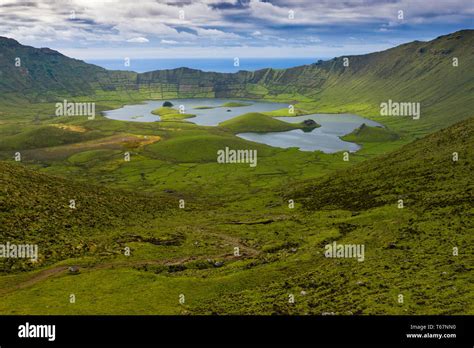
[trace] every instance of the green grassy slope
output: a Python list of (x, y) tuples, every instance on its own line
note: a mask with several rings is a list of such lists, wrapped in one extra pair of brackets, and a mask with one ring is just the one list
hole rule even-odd
[(183, 119), (195, 117), (195, 114), (181, 113), (177, 109), (170, 107), (161, 107), (152, 111), (151, 113), (160, 116), (160, 121), (181, 120)]
[[(166, 188), (181, 190), (183, 179), (207, 198), (194, 205), (195, 196), (186, 193), (187, 210), (174, 209), (168, 214), (154, 207), (152, 197), (143, 204), (128, 200), (128, 195), (114, 196), (76, 184), (34, 173), (19, 166), (5, 165), (8, 199), (2, 197), (2, 226), (12, 226), (9, 240), (26, 240), (17, 225), (21, 221), (36, 242), (46, 250), (48, 259), (41, 271), (2, 276), (0, 313), (34, 314), (151, 314), (343, 314), (465, 314), (473, 311), (469, 288), (472, 237), (469, 233), (469, 175), (472, 170), (472, 135), (473, 121), (469, 120), (418, 141), (415, 147), (407, 146), (394, 154), (361, 163), (346, 171), (330, 172), (325, 177), (298, 184), (301, 174), (289, 182), (277, 173), (300, 166), (295, 158), (299, 156), (307, 163), (322, 161), (322, 156), (301, 154), (297, 151), (280, 152), (267, 147), (274, 155), (252, 171), (246, 165), (230, 166), (199, 162), (215, 162), (215, 150), (234, 138), (216, 132), (209, 142), (205, 141), (208, 136), (177, 137), (147, 146), (141, 156), (174, 156), (175, 166), (143, 158), (131, 161), (129, 166), (108, 173), (136, 188), (156, 180), (152, 192)], [(364, 244), (366, 249), (365, 260), (324, 258), (324, 245), (335, 240), (339, 243)], [(63, 197), (73, 195), (91, 203), (90, 211), (86, 211), (87, 223), (69, 211)], [(63, 268), (70, 264), (81, 264), (81, 275), (69, 276)], [(126, 244), (132, 248), (134, 255), (128, 258), (120, 254)], [(184, 150), (203, 147), (209, 158)], [(174, 142), (193, 140), (189, 146), (168, 147)], [(244, 256), (232, 258), (234, 246), (240, 246)], [(76, 294), (78, 301), (72, 307), (68, 300), (69, 293)], [(135, 181), (140, 171), (146, 171), (146, 182)], [(278, 188), (286, 194), (277, 199), (270, 193)], [(451, 162), (451, 151), (459, 151), (459, 162)], [(180, 293), (186, 294), (186, 304), (181, 306), (177, 300)], [(211, 260), (224, 260), (223, 267), (214, 267)], [(288, 209), (288, 199), (295, 199), (296, 209)], [(91, 182), (97, 180), (95, 170), (88, 170)], [(404, 200), (404, 209), (397, 208), (399, 196)], [(452, 256), (453, 246), (459, 246), (459, 256)], [(170, 179), (177, 180), (173, 185), (160, 183)], [(295, 295), (295, 303), (288, 303), (289, 294)], [(53, 242), (45, 231), (55, 231)], [(399, 294), (404, 295), (404, 304), (397, 303)], [(135, 214), (136, 209), (145, 210), (147, 214)], [(221, 181), (222, 171), (231, 173)], [(288, 188), (297, 186), (297, 190), (290, 194)], [(317, 168), (312, 164), (305, 175)], [(38, 215), (45, 217), (38, 222), (34, 217)], [(333, 160), (343, 164), (338, 155)], [(30, 196), (37, 189), (39, 197)], [(146, 203), (155, 214), (148, 213)], [(200, 184), (211, 181), (207, 187)]]
[(39, 49), (22, 45), (12, 39), (0, 37), (0, 66), (2, 66), (2, 77), (0, 81), (0, 90), (2, 94), (2, 99), (14, 99), (18, 95), (32, 102), (39, 102), (47, 100), (59, 100), (60, 97), (65, 98), (72, 96), (93, 94), (96, 89), (106, 89), (116, 88), (113, 86), (124, 78), (127, 80), (137, 74), (129, 72), (110, 72), (100, 67), (67, 57), (56, 51), (46, 48)]
[[(384, 51), (361, 56), (349, 56), (349, 67), (345, 68), (342, 64), (342, 57), (323, 63), (321, 76), (326, 80), (320, 90), (312, 95), (323, 105), (334, 106), (353, 105), (360, 108), (362, 114), (378, 115), (380, 103), (390, 99), (394, 101), (417, 102), (421, 103), (421, 117), (418, 121), (403, 119), (403, 129), (415, 128), (436, 130), (473, 115), (470, 109), (474, 102), (474, 79), (471, 72), (474, 68), (474, 52), (471, 48), (474, 44), (474, 30), (466, 30), (440, 37), (428, 42), (412, 42)], [(457, 67), (453, 66), (453, 57), (460, 61)], [(391, 122), (390, 117), (380, 117), (381, 121)]]
[(97, 131), (91, 131), (79, 132), (51, 126), (30, 126), (23, 130), (19, 127), (16, 129), (21, 132), (11, 135), (3, 136), (0, 140), (0, 150), (12, 150), (17, 151), (21, 150), (62, 145), (64, 144), (75, 143), (95, 139), (101, 137), (101, 132)]
[(356, 129), (352, 132), (340, 138), (346, 141), (359, 143), (376, 142), (381, 142), (397, 140), (399, 137), (396, 133), (386, 128), (380, 127), (373, 127), (367, 126), (364, 122), (360, 127)]
[[(469, 285), (472, 249), (471, 218), (472, 183), (468, 180), (472, 169), (472, 133), (474, 121), (470, 119), (406, 146), (398, 151), (307, 182), (287, 181), (274, 177), (276, 170), (288, 170), (296, 166), (288, 161), (300, 155), (305, 162), (320, 162), (321, 156), (310, 158), (294, 151), (286, 157), (267, 147), (274, 155), (245, 176), (249, 166), (228, 166), (206, 163), (196, 166), (199, 161), (215, 162), (215, 150), (234, 138), (217, 133), (206, 143), (206, 136), (177, 137), (147, 146), (142, 155), (161, 156), (173, 155), (178, 164), (170, 167), (165, 163), (146, 159), (131, 160), (130, 167), (120, 169), (116, 177), (131, 180), (137, 171), (146, 170), (145, 186), (155, 176), (158, 183), (174, 176), (177, 184), (152, 186), (153, 191), (167, 187), (180, 189), (181, 178), (201, 192), (203, 187), (198, 180), (211, 181), (198, 205), (193, 203), (195, 196), (186, 194), (187, 210), (173, 209), (166, 214), (151, 196), (140, 204), (129, 196), (35, 173), (17, 165), (2, 164), (2, 181), (7, 184), (0, 202), (2, 226), (8, 226), (8, 240), (37, 242), (47, 257), (39, 271), (2, 276), (0, 312), (31, 314), (127, 314), (324, 314), (468, 314), (474, 311)], [(334, 242), (365, 245), (365, 260), (324, 258), (324, 245)], [(68, 264), (81, 264), (81, 275), (70, 276), (63, 269)], [(78, 209), (70, 212), (65, 197), (78, 197)], [(203, 147), (209, 158), (201, 158), (195, 153), (183, 150)], [(120, 253), (126, 245), (132, 247), (133, 255), (128, 259)], [(231, 257), (235, 245), (244, 250), (242, 257)], [(67, 299), (74, 292), (80, 300), (72, 307)], [(223, 267), (215, 267), (207, 259), (224, 261)], [(32, 268), (29, 264), (15, 263), (16, 270)], [(284, 193), (277, 199), (269, 193), (278, 188)], [(192, 140), (191, 144), (168, 147), (175, 142)], [(186, 305), (179, 305), (178, 295), (186, 294)], [(288, 199), (296, 200), (296, 208), (288, 209)], [(139, 181), (128, 181), (129, 187), (141, 187)], [(275, 155), (287, 161), (279, 168)], [(222, 170), (233, 174), (220, 181)], [(460, 155), (457, 163), (451, 160), (454, 151)], [(404, 209), (398, 209), (398, 199), (404, 199)], [(92, 181), (96, 180), (94, 170), (88, 170)], [(453, 256), (453, 247), (459, 247), (459, 256)], [(295, 296), (295, 303), (287, 302), (290, 294)], [(404, 303), (398, 303), (399, 294), (404, 295)], [(221, 195), (211, 195), (213, 187)]]
[[(2, 235), (2, 242), (25, 244), (38, 244), (41, 256), (39, 262), (33, 265), (28, 260), (18, 259), (0, 259), (1, 271), (17, 271), (45, 265), (68, 257), (84, 255), (93, 249), (97, 252), (105, 251), (114, 244), (105, 236), (112, 231), (114, 235), (137, 221), (146, 221), (164, 212), (169, 206), (169, 200), (153, 196), (113, 190), (84, 183), (78, 183), (72, 180), (48, 175), (26, 168), (22, 165), (0, 162), (0, 223)], [(76, 208), (70, 209), (70, 200), (74, 200)]]
[(239, 116), (235, 117), (231, 119), (220, 123), (219, 126), (229, 130), (234, 133), (251, 132), (277, 132), (284, 131), (301, 128), (301, 125), (296, 124), (292, 124), (279, 120), (273, 118), (264, 114), (254, 112), (256, 113), (249, 113)]
[(215, 135), (204, 134), (192, 136), (174, 138), (165, 142), (161, 142), (148, 146), (147, 149), (149, 155), (158, 158), (180, 163), (195, 163), (204, 162), (217, 163), (217, 151), (222, 150), (226, 147), (233, 149), (256, 149), (261, 156), (267, 156), (272, 153), (272, 148), (263, 144), (249, 143), (242, 139), (227, 135)]
[[(301, 223), (298, 245), (293, 257), (289, 247), (274, 253), (276, 259), (284, 258), (286, 262), (279, 268), (270, 261), (274, 267), (261, 267), (267, 272), (274, 271), (274, 280), (256, 289), (245, 289), (229, 294), (222, 295), (220, 301), (211, 300), (202, 302), (196, 309), (204, 313), (263, 314), (402, 314), (472, 314), (474, 310), (471, 292), (473, 242), (472, 207), (473, 186), (470, 177), (472, 173), (474, 119), (471, 118), (404, 147), (392, 154), (364, 162), (351, 168), (323, 177), (314, 184), (299, 184), (294, 192), (284, 191), (285, 200), (292, 199), (301, 204), (301, 210), (294, 214)], [(335, 241), (339, 244), (356, 244), (365, 246), (365, 258), (362, 262), (349, 258), (328, 258), (324, 256), (325, 246)], [(459, 160), (453, 163), (452, 152), (458, 152)], [(289, 294), (294, 296), (296, 303), (288, 303)], [(398, 199), (403, 199), (403, 208), (398, 207)], [(285, 274), (280, 279), (276, 274)]]
[[(451, 127), (404, 146), (400, 149), (374, 160), (362, 163), (349, 169), (345, 172), (340, 172), (313, 186), (304, 189), (304, 192), (318, 192), (314, 195), (304, 194), (300, 192), (299, 196), (308, 198), (304, 206), (314, 209), (321, 209), (327, 207), (338, 209), (366, 209), (391, 204), (397, 204), (397, 199), (403, 199), (407, 206), (422, 207), (427, 210), (439, 207), (465, 208), (472, 194), (473, 185), (471, 180), (474, 138), (472, 134), (474, 125), (474, 117)], [(452, 160), (454, 152), (458, 153), (459, 158), (456, 162)]]

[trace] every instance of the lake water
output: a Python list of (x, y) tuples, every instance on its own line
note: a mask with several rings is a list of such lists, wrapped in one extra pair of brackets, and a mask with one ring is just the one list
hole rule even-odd
[(295, 117), (278, 117), (280, 120), (292, 123), (299, 123), (310, 118), (322, 126), (309, 132), (305, 132), (299, 129), (282, 132), (262, 133), (244, 133), (236, 134), (240, 137), (247, 140), (282, 148), (297, 147), (303, 151), (312, 151), (319, 150), (328, 153), (332, 153), (340, 151), (345, 151), (354, 152), (360, 149), (360, 146), (354, 143), (344, 141), (339, 137), (350, 133), (364, 123), (369, 126), (382, 126), (378, 123), (352, 114), (315, 114)]
[[(258, 101), (245, 101), (234, 99), (212, 99), (203, 98), (201, 99), (170, 99), (169, 101), (177, 108), (182, 105), (184, 108), (184, 113), (190, 113), (197, 116), (186, 120), (187, 121), (206, 126), (216, 126), (221, 122), (246, 113), (255, 112), (271, 111), (283, 108), (287, 108), (289, 104)], [(152, 122), (160, 120), (159, 116), (151, 114), (152, 110), (162, 107), (163, 101), (148, 101), (143, 104), (127, 105), (122, 108), (103, 112), (107, 118), (118, 120), (145, 122)], [(229, 102), (236, 102), (252, 104), (248, 106), (236, 107), (218, 107)], [(212, 109), (197, 109), (195, 108), (204, 106), (215, 107)]]
[[(352, 114), (314, 114), (305, 116), (289, 117), (276, 117), (284, 122), (299, 123), (310, 118), (322, 126), (309, 132), (305, 132), (299, 129), (282, 132), (258, 133), (241, 133), (236, 135), (247, 140), (282, 148), (296, 147), (303, 151), (313, 151), (318, 150), (328, 153), (343, 151), (355, 152), (361, 147), (357, 144), (341, 140), (340, 136), (346, 135), (364, 123), (370, 126), (382, 126), (378, 123)], [(176, 108), (182, 105), (186, 113), (196, 114), (196, 117), (185, 120), (203, 126), (216, 126), (221, 122), (246, 113), (278, 110), (282, 108), (287, 108), (288, 104), (259, 101), (254, 101), (231, 99), (206, 99), (182, 99), (170, 100)], [(151, 111), (162, 106), (163, 101), (148, 101), (143, 104), (127, 105), (121, 108), (104, 112), (104, 116), (111, 119), (126, 121), (147, 122), (159, 121), (159, 116), (153, 115)], [(242, 107), (218, 107), (227, 102), (240, 102), (252, 105)], [(215, 107), (212, 109), (195, 109), (203, 106)]]

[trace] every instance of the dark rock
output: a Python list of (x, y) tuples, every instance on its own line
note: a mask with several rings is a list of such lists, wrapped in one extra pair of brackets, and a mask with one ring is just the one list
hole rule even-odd
[(305, 121), (301, 122), (303, 132), (310, 132), (314, 129), (322, 126), (315, 122), (317, 121), (307, 119), (309, 120), (303, 120)]
[(314, 129), (320, 127), (320, 125), (313, 120), (309, 119), (302, 121), (302, 130), (305, 132), (310, 132)]
[(169, 101), (165, 101), (162, 106), (165, 107), (172, 107), (173, 105), (174, 104)]
[(186, 266), (182, 264), (173, 264), (168, 266), (168, 273), (172, 273), (179, 272), (186, 270)]

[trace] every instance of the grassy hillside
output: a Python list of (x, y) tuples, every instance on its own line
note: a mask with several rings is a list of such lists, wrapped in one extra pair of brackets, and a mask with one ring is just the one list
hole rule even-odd
[[(349, 56), (349, 67), (343, 68), (342, 57), (323, 63), (321, 67), (321, 75), (325, 77), (321, 90), (312, 95), (320, 102), (322, 109), (326, 105), (345, 107), (352, 105), (353, 108), (360, 108), (361, 114), (378, 115), (380, 103), (385, 102), (390, 99), (394, 101), (417, 102), (421, 103), (421, 115), (420, 120), (403, 119), (403, 129), (424, 129), (433, 130), (441, 128), (473, 115), (469, 108), (474, 102), (474, 80), (470, 72), (474, 69), (474, 51), (468, 48), (474, 44), (474, 30), (466, 30), (443, 36), (428, 42), (415, 41), (385, 51), (359, 56)], [(395, 122), (388, 117), (378, 116), (382, 123)], [(461, 62), (458, 66), (453, 66), (454, 57)]]
[[(225, 138), (216, 134), (208, 143), (197, 137), (187, 146), (168, 147), (172, 140), (148, 145), (141, 155), (149, 153), (159, 156), (174, 154), (175, 165), (143, 159), (130, 162), (130, 166), (107, 174), (130, 180), (129, 187), (142, 187), (134, 179), (135, 172), (149, 168), (142, 186), (157, 181), (152, 191), (164, 188), (160, 181), (174, 179), (178, 184), (168, 186), (176, 190), (183, 178), (208, 198), (192, 204), (196, 197), (188, 192), (184, 196), (187, 209), (172, 208), (164, 211), (152, 197), (140, 202), (127, 195), (37, 173), (17, 165), (2, 164), (2, 182), (6, 182), (0, 209), (2, 226), (7, 226), (9, 240), (37, 241), (47, 256), (40, 270), (2, 276), (0, 313), (18, 314), (317, 314), (359, 315), (364, 314), (472, 314), (474, 310), (469, 286), (472, 249), (472, 183), (468, 180), (472, 169), (472, 133), (474, 121), (470, 119), (404, 147), (399, 151), (303, 182), (285, 180), (275, 171), (297, 167), (298, 150), (288, 154), (267, 147), (273, 156), (254, 169), (243, 165), (230, 166), (199, 162), (198, 154), (185, 150), (209, 145), (209, 161)], [(348, 258), (324, 258), (325, 245), (334, 241), (341, 243), (365, 245), (365, 258), (363, 262)], [(301, 157), (309, 165), (307, 174), (317, 169), (321, 156)], [(68, 276), (65, 265), (80, 264), (81, 274)], [(69, 196), (77, 197), (78, 208), (72, 212), (67, 206)], [(124, 246), (132, 247), (132, 256), (127, 257), (122, 254)], [(77, 302), (72, 306), (67, 299), (72, 292), (77, 296)], [(180, 293), (186, 295), (185, 305), (178, 302)], [(295, 209), (288, 208), (288, 199), (296, 201)], [(235, 246), (241, 248), (241, 256), (233, 256)], [(451, 161), (454, 150), (460, 155), (457, 162)], [(90, 180), (95, 180), (95, 170), (89, 169)], [(398, 208), (398, 199), (404, 199), (404, 208)], [(279, 199), (269, 193), (279, 189)], [(215, 186), (220, 194), (209, 196)], [(203, 182), (212, 181), (208, 186), (200, 185), (201, 175)], [(453, 247), (459, 247), (458, 256), (453, 255)], [(295, 303), (288, 302), (290, 294), (294, 296)], [(220, 180), (224, 170), (230, 174)]]
[(376, 142), (380, 142), (391, 141), (399, 139), (399, 136), (394, 132), (382, 127), (372, 127), (368, 126), (364, 123), (359, 127), (349, 134), (348, 134), (340, 138), (346, 141), (358, 143)]
[[(294, 129), (309, 128), (303, 124), (294, 124), (275, 119), (264, 114), (254, 112), (256, 113), (248, 113), (220, 123), (219, 126), (235, 133), (252, 132), (280, 132)], [(318, 127), (315, 124), (312, 128)]]
[[(127, 227), (139, 221), (143, 222), (163, 213), (170, 205), (167, 199), (114, 190), (53, 176), (43, 174), (20, 165), (0, 162), (0, 180), (2, 184), (0, 192), (0, 222), (3, 240), (12, 243), (39, 244), (41, 258), (37, 264), (31, 264), (28, 260), (18, 259), (0, 259), (1, 271), (17, 271), (45, 265), (70, 257), (107, 252), (114, 244), (112, 240), (120, 231), (125, 232)], [(75, 201), (75, 209), (70, 208), (70, 199)]]
[(272, 153), (271, 147), (261, 144), (252, 144), (250, 147), (249, 143), (242, 139), (226, 135), (209, 135), (200, 135), (171, 139), (165, 142), (160, 142), (147, 147), (147, 151), (153, 152), (153, 156), (158, 158), (180, 163), (193, 163), (206, 162), (217, 163), (217, 151), (222, 150), (226, 147), (233, 149), (256, 149), (261, 156), (266, 156)]
[(101, 131), (89, 131), (79, 128), (79, 130), (72, 127), (61, 127), (54, 125), (50, 125), (46, 126), (29, 126), (24, 129), (17, 127), (19, 133), (3, 136), (0, 140), (0, 150), (8, 150), (17, 151), (27, 149), (55, 146), (72, 143), (76, 143), (89, 140), (96, 139), (102, 136)]
[(100, 67), (67, 57), (49, 48), (35, 48), (23, 45), (12, 39), (0, 37), (0, 66), (2, 66), (2, 77), (0, 81), (0, 90), (2, 94), (2, 99), (9, 100), (14, 100), (19, 96), (31, 102), (39, 102), (82, 95), (90, 95), (99, 89), (109, 90), (114, 89), (119, 81), (128, 81), (136, 73), (126, 72), (110, 72)]
[(179, 120), (195, 117), (195, 114), (181, 113), (177, 109), (170, 107), (161, 107), (159, 108), (154, 110), (150, 113), (160, 116), (160, 120), (162, 121)]
[[(473, 313), (474, 309), (469, 286), (473, 248), (472, 201), (473, 140), (474, 120), (471, 118), (411, 144), (392, 154), (371, 160), (316, 180), (316, 184), (299, 184), (294, 192), (284, 189), (285, 201), (292, 199), (301, 204), (301, 211), (297, 215), (304, 227), (315, 223), (317, 232), (310, 228), (302, 229), (294, 261), (286, 254), (287, 270), (292, 269), (293, 273), (258, 290), (246, 290), (224, 295), (223, 301), (207, 301), (198, 307), (204, 313), (325, 314), (351, 315), (356, 314), (438, 314)], [(335, 241), (339, 244), (357, 244), (365, 246), (365, 258), (363, 262), (348, 258), (324, 258), (325, 246)], [(454, 163), (452, 159), (452, 152), (458, 152), (460, 158)], [(295, 297), (295, 303), (288, 303), (290, 293)], [(399, 208), (399, 199), (403, 199), (404, 208)]]
[[(473, 135), (474, 117), (451, 127), (404, 146), (400, 149), (374, 160), (362, 163), (305, 189), (304, 192), (317, 192), (317, 195), (309, 195), (301, 192), (297, 195), (305, 198), (305, 206), (309, 209), (323, 209), (327, 207), (334, 209), (352, 209), (356, 210), (372, 208), (385, 205), (396, 205), (399, 198), (403, 199), (405, 205), (410, 206), (421, 207), (427, 210), (443, 207), (450, 207), (454, 209), (468, 209), (466, 205), (472, 197), (472, 184), (471, 180), (474, 139)], [(458, 153), (459, 161), (453, 161), (453, 153)]]

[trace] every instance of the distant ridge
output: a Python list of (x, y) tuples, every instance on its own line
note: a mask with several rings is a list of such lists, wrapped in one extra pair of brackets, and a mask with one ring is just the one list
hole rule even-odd
[[(279, 95), (297, 95), (333, 105), (360, 104), (372, 108), (389, 99), (407, 101), (420, 101), (426, 114), (437, 116), (436, 124), (447, 125), (467, 117), (464, 106), (474, 106), (474, 30), (462, 30), (451, 34), (441, 36), (428, 42), (414, 41), (384, 51), (355, 56), (339, 57), (330, 60), (292, 68), (277, 70), (269, 68), (252, 72), (244, 71), (229, 73), (206, 72), (188, 68), (182, 68), (139, 73), (124, 71), (109, 71), (100, 67), (67, 57), (56, 51), (46, 48), (39, 49), (22, 45), (12, 39), (0, 37), (0, 62), (1, 70), (0, 91), (4, 99), (20, 95), (31, 100), (54, 101), (63, 96), (94, 95), (98, 90), (107, 91), (125, 90), (136, 91), (146, 90), (151, 99), (201, 97), (268, 98)], [(21, 58), (21, 67), (15, 67), (15, 58)], [(343, 66), (343, 58), (349, 58), (349, 66)], [(455, 57), (459, 63), (456, 68), (451, 64)], [(445, 119), (448, 112), (450, 119)]]

